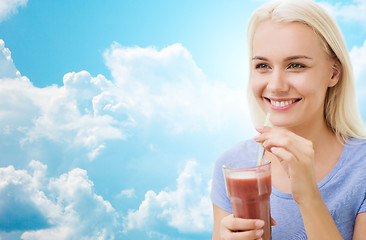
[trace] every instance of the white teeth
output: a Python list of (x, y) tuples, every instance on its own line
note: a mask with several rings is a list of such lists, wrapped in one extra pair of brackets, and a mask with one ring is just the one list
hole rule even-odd
[(271, 104), (277, 107), (284, 107), (288, 105), (292, 104), (296, 101), (295, 100), (283, 101), (278, 101), (270, 100)]

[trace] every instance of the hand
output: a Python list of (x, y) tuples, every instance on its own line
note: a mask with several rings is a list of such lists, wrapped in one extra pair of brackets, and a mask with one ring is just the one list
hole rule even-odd
[(260, 239), (264, 232), (263, 228), (264, 224), (264, 220), (246, 219), (238, 218), (234, 218), (233, 214), (230, 214), (223, 218), (222, 218), (220, 226), (220, 239), (225, 240), (225, 239), (236, 240), (249, 240)]
[(312, 200), (316, 196), (320, 194), (316, 183), (314, 167), (314, 151), (312, 142), (284, 128), (268, 127), (256, 130), (261, 133), (253, 139), (256, 141), (262, 143), (266, 151), (270, 152), (277, 157), (281, 164), (281, 165), (288, 175), (291, 183), (291, 189), (294, 200), (299, 204), (308, 200)]

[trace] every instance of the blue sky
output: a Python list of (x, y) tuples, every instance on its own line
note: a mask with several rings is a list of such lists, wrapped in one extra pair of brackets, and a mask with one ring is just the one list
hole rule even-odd
[[(211, 239), (212, 214), (209, 192), (212, 168), (216, 159), (225, 149), (254, 134), (245, 99), (247, 69), (246, 60), (245, 29), (250, 13), (265, 1), (145, 1), (90, 1), (0, 0), (0, 239)], [(366, 59), (366, 1), (326, 1), (322, 3), (336, 19), (344, 33), (354, 65), (359, 103), (362, 116), (366, 120)]]

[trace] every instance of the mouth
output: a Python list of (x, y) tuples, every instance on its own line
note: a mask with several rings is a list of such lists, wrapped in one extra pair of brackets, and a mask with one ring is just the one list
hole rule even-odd
[(302, 100), (302, 98), (282, 99), (273, 99), (264, 97), (266, 101), (268, 101), (273, 107), (278, 108), (284, 108), (289, 106)]

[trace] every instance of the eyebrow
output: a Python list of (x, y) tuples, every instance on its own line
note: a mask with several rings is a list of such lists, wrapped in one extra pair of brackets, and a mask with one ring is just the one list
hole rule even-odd
[[(295, 55), (297, 56), (292, 56), (285, 58), (285, 61), (297, 60), (300, 59), (308, 59), (312, 60), (312, 58), (304, 55)], [(268, 59), (264, 57), (259, 56), (255, 56), (251, 59), (253, 60), (257, 60), (268, 61)]]

